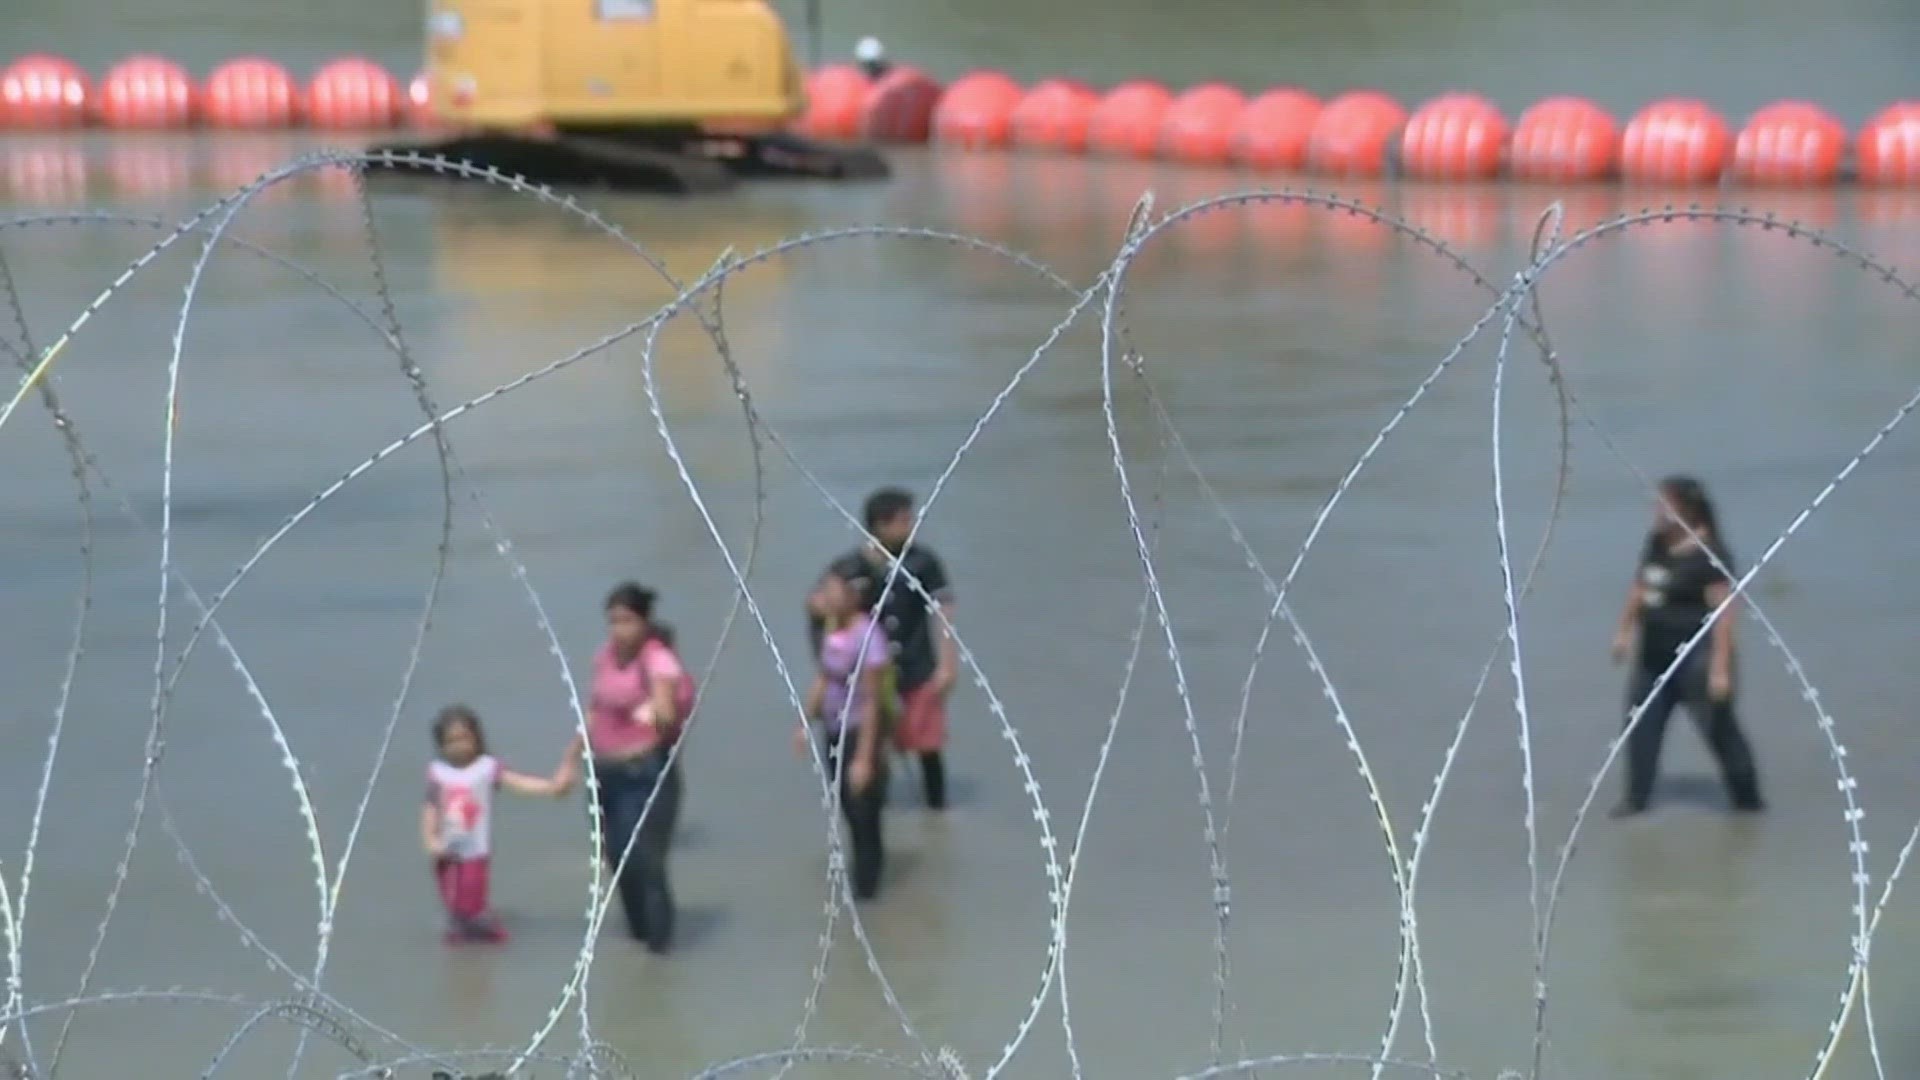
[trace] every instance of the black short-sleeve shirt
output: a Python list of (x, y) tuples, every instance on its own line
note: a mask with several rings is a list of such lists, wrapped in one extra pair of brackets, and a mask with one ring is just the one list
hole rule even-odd
[[(901, 690), (911, 690), (931, 679), (937, 666), (936, 621), (926, 600), (908, 584), (905, 575), (910, 573), (933, 599), (945, 604), (952, 596), (943, 562), (929, 547), (915, 544), (901, 556), (904, 574), (897, 575), (879, 618), (892, 646), (897, 683)], [(888, 565), (869, 556), (863, 549), (857, 549), (834, 560), (829, 567), (852, 582), (859, 593), (863, 607), (870, 609), (878, 602), (886, 581)], [(819, 618), (810, 616), (810, 630), (816, 655), (820, 644), (822, 628)]]
[[(1708, 591), (1717, 583), (1734, 584), (1731, 578), (1713, 565), (1712, 558), (1701, 547), (1689, 545), (1676, 553), (1658, 535), (1650, 535), (1642, 552), (1638, 569), (1638, 580), (1641, 587), (1641, 652), (1643, 661), (1665, 666), (1700, 628), (1714, 609)], [(1732, 570), (1732, 556), (1723, 550), (1718, 554), (1722, 563)]]

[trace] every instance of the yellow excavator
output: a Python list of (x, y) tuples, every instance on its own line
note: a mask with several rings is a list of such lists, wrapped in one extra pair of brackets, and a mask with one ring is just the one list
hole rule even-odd
[[(435, 112), (451, 133), (433, 141), (378, 146), (374, 153), (438, 156), (489, 166), (541, 183), (602, 185), (618, 189), (688, 194), (725, 190), (743, 177), (886, 178), (891, 170), (871, 146), (824, 144), (789, 133), (785, 128), (806, 110), (805, 72), (795, 58), (783, 21), (769, 0), (428, 0), (426, 71)], [(426, 164), (389, 158), (394, 171), (436, 173)]]

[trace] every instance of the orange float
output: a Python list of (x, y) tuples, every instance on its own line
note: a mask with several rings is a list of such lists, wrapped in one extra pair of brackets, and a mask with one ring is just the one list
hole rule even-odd
[(1860, 178), (1865, 183), (1883, 185), (1920, 185), (1920, 102), (1901, 102), (1889, 106), (1870, 120), (1859, 132), (1856, 151)]
[(1356, 91), (1340, 95), (1328, 103), (1317, 117), (1308, 141), (1307, 164), (1310, 171), (1326, 176), (1377, 177), (1386, 173), (1391, 143), (1407, 120), (1405, 110), (1391, 97), (1377, 91)]
[(1023, 87), (1009, 77), (996, 71), (977, 71), (964, 76), (946, 89), (933, 113), (932, 136), (936, 142), (974, 149), (1005, 147), (1010, 141), (1013, 114), (1024, 95)]
[(1725, 122), (1709, 105), (1695, 99), (1670, 99), (1649, 104), (1630, 120), (1622, 137), (1621, 174), (1631, 180), (1670, 183), (1711, 183), (1717, 181), (1727, 166), (1733, 142)]
[(939, 82), (916, 68), (901, 66), (893, 69), (874, 84), (864, 102), (858, 132), (865, 138), (879, 142), (923, 144), (930, 140), (934, 113), (943, 95), (943, 88)]
[(1289, 172), (1300, 170), (1305, 165), (1308, 142), (1323, 105), (1317, 97), (1298, 89), (1282, 88), (1267, 91), (1253, 98), (1239, 114), (1229, 158), (1236, 164), (1262, 171)]
[(96, 115), (108, 126), (124, 129), (173, 129), (186, 127), (194, 121), (197, 103), (194, 83), (182, 67), (164, 58), (144, 54), (130, 57), (114, 65), (101, 80), (93, 103)]
[(1447, 93), (1422, 104), (1407, 121), (1401, 138), (1401, 163), (1408, 176), (1427, 179), (1466, 180), (1490, 179), (1500, 173), (1509, 135), (1509, 125), (1499, 108), (1483, 97), (1469, 93)]
[(1620, 146), (1620, 127), (1609, 113), (1584, 98), (1564, 96), (1542, 100), (1523, 112), (1516, 123), (1509, 145), (1509, 174), (1516, 179), (1561, 182), (1593, 181), (1608, 178), (1616, 171)]
[(240, 58), (221, 64), (208, 77), (201, 98), (203, 112), (210, 123), (220, 127), (238, 129), (282, 128), (292, 126), (296, 119), (299, 93), (293, 79), (283, 67), (269, 60), (254, 58)]
[(1160, 153), (1169, 160), (1192, 165), (1221, 165), (1229, 161), (1238, 122), (1248, 103), (1246, 96), (1236, 88), (1221, 83), (1207, 83), (1190, 88), (1176, 97), (1163, 115), (1158, 140)]
[(1100, 101), (1100, 96), (1079, 82), (1062, 79), (1047, 79), (1036, 85), (1024, 95), (1011, 117), (1011, 141), (1015, 146), (1053, 149), (1079, 153), (1087, 148), (1091, 121)]
[(1777, 184), (1832, 183), (1837, 179), (1848, 141), (1846, 128), (1819, 107), (1800, 101), (1783, 101), (1765, 107), (1754, 114), (1740, 131), (1735, 143), (1733, 163), (1734, 176), (1746, 181)]
[(848, 140), (857, 138), (872, 82), (859, 67), (847, 64), (832, 64), (816, 69), (808, 75), (806, 82), (807, 108), (798, 125), (800, 132), (815, 139)]
[(0, 128), (54, 129), (85, 124), (91, 91), (87, 76), (79, 66), (63, 58), (42, 54), (33, 54), (19, 58), (0, 72)]
[(1173, 101), (1173, 96), (1163, 85), (1143, 80), (1134, 80), (1119, 85), (1102, 96), (1090, 119), (1087, 145), (1092, 151), (1107, 155), (1148, 158), (1155, 154), (1162, 122)]
[(396, 79), (384, 67), (363, 58), (347, 57), (329, 62), (316, 72), (308, 84), (305, 97), (305, 112), (313, 127), (338, 131), (363, 131), (394, 127), (401, 119), (404, 96)]

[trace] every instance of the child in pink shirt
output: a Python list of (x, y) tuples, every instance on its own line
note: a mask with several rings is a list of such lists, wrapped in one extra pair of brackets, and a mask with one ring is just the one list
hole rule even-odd
[(441, 896), (449, 916), (448, 943), (475, 941), (502, 942), (507, 936), (488, 910), (493, 792), (503, 787), (519, 795), (558, 797), (571, 786), (564, 767), (552, 778), (533, 777), (506, 768), (486, 750), (484, 733), (475, 711), (463, 705), (450, 705), (439, 712), (432, 729), (438, 756), (428, 767), (427, 795), (421, 821), (423, 843), (432, 861)]

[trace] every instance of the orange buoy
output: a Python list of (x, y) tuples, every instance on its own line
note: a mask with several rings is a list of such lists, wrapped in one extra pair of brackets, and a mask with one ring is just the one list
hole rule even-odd
[(360, 57), (346, 57), (329, 62), (318, 70), (308, 83), (305, 98), (305, 113), (313, 127), (331, 130), (365, 131), (394, 127), (401, 119), (404, 96), (396, 79), (380, 65)]
[(1509, 173), (1516, 179), (1563, 182), (1600, 180), (1611, 176), (1617, 168), (1620, 143), (1619, 126), (1609, 113), (1584, 98), (1561, 96), (1540, 101), (1522, 113), (1515, 126), (1509, 145)]
[(1709, 105), (1694, 99), (1667, 99), (1646, 106), (1627, 123), (1621, 144), (1621, 172), (1626, 179), (1672, 183), (1712, 183), (1719, 179), (1730, 157), (1732, 139), (1724, 120)]
[(292, 126), (296, 120), (299, 92), (292, 78), (285, 69), (273, 61), (256, 58), (240, 58), (221, 64), (208, 77), (202, 93), (202, 108), (207, 119), (215, 126), (238, 129), (284, 128)]
[(166, 129), (186, 127), (192, 123), (196, 113), (197, 97), (193, 82), (183, 68), (161, 57), (143, 54), (130, 57), (114, 65), (101, 80), (94, 102), (95, 113), (108, 126), (125, 129)]
[(1856, 152), (1861, 180), (1868, 184), (1905, 185), (1920, 184), (1920, 102), (1900, 102), (1889, 106), (1865, 124), (1858, 135)]
[(1163, 116), (1158, 138), (1160, 154), (1170, 160), (1193, 165), (1220, 165), (1228, 162), (1239, 119), (1248, 104), (1246, 96), (1236, 88), (1220, 83), (1208, 83), (1189, 88), (1174, 99)]
[(874, 84), (864, 102), (859, 129), (863, 137), (877, 142), (923, 144), (930, 140), (934, 113), (943, 95), (942, 84), (925, 73), (908, 65), (894, 68)]
[(1500, 171), (1509, 135), (1509, 124), (1497, 106), (1483, 97), (1469, 93), (1447, 93), (1422, 104), (1407, 121), (1401, 138), (1401, 162), (1408, 175), (1421, 178), (1458, 180), (1492, 178)]
[(1011, 140), (1014, 146), (1045, 148), (1080, 153), (1087, 148), (1092, 119), (1101, 97), (1083, 84), (1073, 80), (1047, 79), (1037, 84), (1024, 95), (1011, 117)]
[(800, 132), (814, 138), (833, 140), (849, 140), (857, 138), (872, 81), (859, 67), (848, 64), (830, 64), (810, 72), (806, 81), (807, 108), (798, 125)]
[(1267, 91), (1253, 98), (1239, 114), (1230, 155), (1233, 163), (1263, 171), (1297, 171), (1305, 165), (1307, 147), (1313, 127), (1323, 107), (1318, 98), (1298, 89), (1282, 88)]
[(1012, 115), (1024, 95), (1024, 89), (1010, 77), (995, 71), (977, 71), (964, 76), (949, 86), (941, 96), (933, 114), (932, 137), (937, 142), (969, 148), (1005, 147), (1010, 140)]
[(1738, 179), (1762, 183), (1788, 184), (1831, 183), (1837, 178), (1847, 147), (1848, 133), (1842, 124), (1819, 107), (1800, 101), (1784, 101), (1766, 106), (1754, 114), (1740, 131), (1735, 142), (1733, 168)]
[(1173, 96), (1165, 87), (1149, 81), (1135, 80), (1120, 84), (1101, 97), (1090, 119), (1087, 144), (1091, 150), (1100, 154), (1148, 158), (1155, 152), (1162, 122), (1173, 101)]
[(1405, 110), (1391, 97), (1377, 91), (1356, 91), (1340, 95), (1329, 102), (1317, 117), (1308, 141), (1307, 166), (1313, 172), (1328, 176), (1377, 177), (1385, 174), (1391, 143), (1407, 120)]
[(416, 75), (408, 84), (405, 117), (406, 123), (411, 127), (424, 129), (438, 126), (439, 118), (433, 104), (432, 83), (430, 76), (423, 72)]
[(79, 66), (64, 58), (43, 54), (33, 54), (19, 58), (0, 72), (0, 128), (50, 129), (79, 126), (85, 123), (92, 89), (85, 73)]

